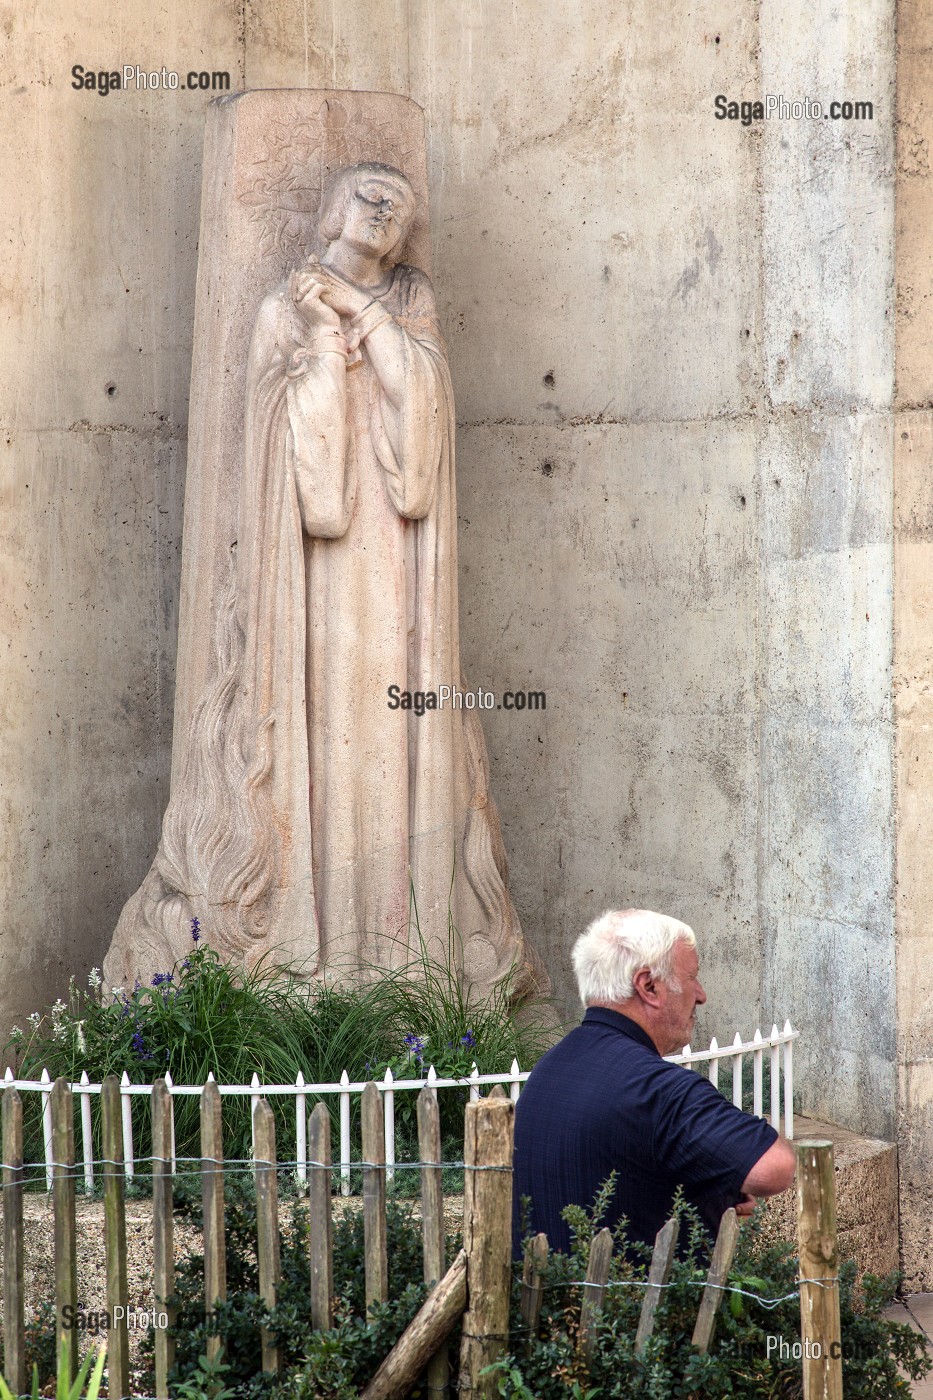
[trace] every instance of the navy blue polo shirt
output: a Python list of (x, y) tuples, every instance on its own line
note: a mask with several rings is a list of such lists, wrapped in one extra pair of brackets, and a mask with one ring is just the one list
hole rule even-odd
[(582, 1023), (539, 1060), (523, 1089), (516, 1108), (513, 1195), (513, 1244), (517, 1255), (521, 1246), (521, 1197), (531, 1197), (530, 1222), (532, 1233), (545, 1232), (551, 1248), (568, 1252), (571, 1234), (560, 1213), (569, 1203), (591, 1208), (597, 1192), (614, 1169), (618, 1172), (616, 1191), (601, 1224), (612, 1228), (621, 1216), (628, 1217), (628, 1238), (652, 1244), (669, 1215), (676, 1186), (683, 1185), (687, 1199), (696, 1206), (713, 1234), (725, 1209), (738, 1203), (747, 1173), (779, 1136), (769, 1124), (734, 1107), (703, 1075), (664, 1060), (647, 1033), (634, 1020), (607, 1008), (589, 1007)]

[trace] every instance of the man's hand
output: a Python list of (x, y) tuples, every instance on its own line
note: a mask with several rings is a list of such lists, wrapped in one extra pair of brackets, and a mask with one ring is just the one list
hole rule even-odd
[(751, 1216), (758, 1204), (758, 1200), (752, 1195), (744, 1194), (734, 1208), (737, 1216), (740, 1218), (746, 1218)]

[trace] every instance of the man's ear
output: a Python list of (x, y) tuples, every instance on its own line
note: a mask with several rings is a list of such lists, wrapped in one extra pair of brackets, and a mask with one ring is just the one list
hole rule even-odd
[(634, 994), (645, 1004), (651, 1007), (657, 1007), (660, 1003), (658, 982), (652, 974), (650, 968), (644, 966), (636, 972), (632, 980)]

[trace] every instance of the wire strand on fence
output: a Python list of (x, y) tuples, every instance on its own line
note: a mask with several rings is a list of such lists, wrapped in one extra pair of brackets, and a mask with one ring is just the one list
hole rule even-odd
[[(154, 1157), (136, 1158), (135, 1178), (151, 1179), (153, 1172), (139, 1170), (141, 1164), (168, 1165), (173, 1161), (176, 1166), (175, 1175), (204, 1175), (204, 1163), (212, 1163), (214, 1169), (235, 1171), (252, 1174), (262, 1158), (234, 1159), (226, 1158), (220, 1159), (197, 1156), (168, 1158)], [(353, 1158), (349, 1163), (328, 1163), (306, 1158), (302, 1160), (276, 1160), (276, 1169), (280, 1171), (297, 1171), (302, 1165), (312, 1168), (322, 1168), (335, 1175), (348, 1166), (353, 1172), (365, 1169), (391, 1170), (386, 1163)], [(398, 1171), (417, 1170), (424, 1168), (480, 1172), (512, 1173), (512, 1166), (467, 1163), (462, 1161), (431, 1161), (396, 1162), (391, 1169)], [(66, 1179), (82, 1179), (85, 1169), (84, 1162), (70, 1163), (52, 1161), (17, 1163), (16, 1170), (25, 1172), (31, 1170), (44, 1173), (48, 1167), (59, 1169)], [(124, 1159), (94, 1158), (92, 1164), (102, 1178), (115, 1175), (123, 1175)], [(180, 1165), (187, 1162), (195, 1165), (185, 1168)], [(0, 1170), (9, 1165), (0, 1162)]]
[[(648, 1280), (611, 1280), (601, 1284), (582, 1280), (544, 1282), (545, 1290), (597, 1289), (606, 1290), (625, 1287), (646, 1289), (650, 1287), (665, 1290), (686, 1287), (702, 1288), (742, 1296), (756, 1301), (768, 1310), (772, 1310), (785, 1303), (800, 1300), (799, 1288), (775, 1298), (768, 1298), (735, 1285), (713, 1283), (705, 1279), (675, 1280), (665, 1283), (653, 1283)], [(826, 1289), (839, 1286), (839, 1278), (810, 1279), (798, 1279), (796, 1283), (817, 1286)]]

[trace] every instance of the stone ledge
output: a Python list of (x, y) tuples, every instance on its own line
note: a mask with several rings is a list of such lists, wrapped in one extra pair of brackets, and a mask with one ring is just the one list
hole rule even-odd
[[(884, 1275), (899, 1267), (897, 1150), (894, 1144), (881, 1140), (862, 1137), (852, 1131), (818, 1120), (795, 1115), (794, 1129), (795, 1141), (826, 1139), (833, 1141), (840, 1259), (855, 1258), (860, 1272)], [(797, 1243), (796, 1194), (792, 1189), (769, 1201), (765, 1227), (765, 1233)]]

